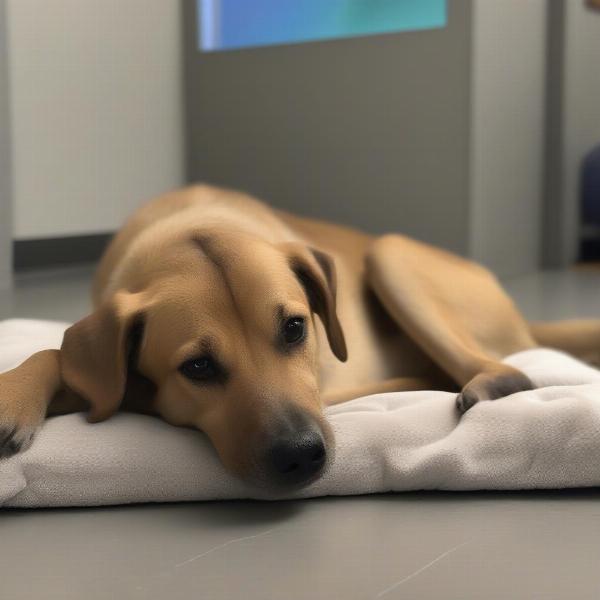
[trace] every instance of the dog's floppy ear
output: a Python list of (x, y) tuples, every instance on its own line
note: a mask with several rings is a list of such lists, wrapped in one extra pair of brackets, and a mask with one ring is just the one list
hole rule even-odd
[(289, 258), (290, 266), (303, 286), (313, 311), (318, 314), (324, 326), (330, 347), (335, 356), (342, 362), (347, 361), (347, 350), (344, 335), (336, 311), (336, 273), (334, 261), (329, 255), (316, 249), (308, 247), (298, 243), (283, 244)]
[(119, 407), (125, 393), (132, 334), (141, 328), (142, 320), (141, 294), (121, 292), (90, 315), (71, 326), (65, 333), (61, 349), (61, 372), (63, 381), (67, 386), (87, 400), (90, 406), (88, 421), (96, 422), (108, 419)]

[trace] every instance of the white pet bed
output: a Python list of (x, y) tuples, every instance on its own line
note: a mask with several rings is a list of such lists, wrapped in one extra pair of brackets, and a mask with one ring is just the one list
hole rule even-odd
[[(516, 394), (498, 401), (481, 403), (460, 418), (454, 406), (455, 394), (433, 391), (390, 393), (361, 398), (327, 410), (337, 441), (336, 459), (326, 476), (293, 496), (304, 497), (431, 489), (456, 490), (550, 488), (600, 486), (600, 372), (564, 354), (552, 350), (540, 349), (515, 354), (505, 361), (523, 370), (541, 389)], [(30, 450), (0, 462), (0, 506), (23, 507), (104, 505), (124, 503), (271, 497), (244, 484), (225, 473), (207, 439), (200, 432), (172, 427), (155, 418), (121, 413), (101, 424), (89, 425), (81, 413), (48, 419)], [(0, 322), (0, 371), (12, 368), (36, 350), (59, 346), (65, 324), (39, 321), (11, 320)]]

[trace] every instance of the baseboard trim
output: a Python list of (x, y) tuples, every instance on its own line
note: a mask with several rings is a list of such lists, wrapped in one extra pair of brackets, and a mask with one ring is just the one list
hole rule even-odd
[(16, 240), (13, 244), (13, 267), (16, 272), (44, 268), (79, 265), (96, 262), (102, 254), (113, 234), (109, 233), (88, 235), (24, 240)]

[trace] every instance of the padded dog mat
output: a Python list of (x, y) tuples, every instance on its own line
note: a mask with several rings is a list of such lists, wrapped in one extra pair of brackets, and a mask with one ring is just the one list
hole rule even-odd
[[(461, 417), (455, 407), (455, 394), (436, 391), (389, 393), (361, 398), (326, 409), (336, 437), (335, 460), (322, 479), (288, 497), (305, 497), (432, 489), (455, 490), (558, 488), (600, 485), (600, 372), (561, 352), (537, 348), (508, 357), (505, 362), (524, 371), (539, 387), (492, 402), (481, 402)], [(170, 426), (155, 418), (124, 413), (98, 424), (88, 424), (81, 413), (47, 419), (30, 449), (9, 459), (0, 460), (0, 506), (15, 507), (84, 506), (129, 503), (253, 498), (274, 499), (271, 495), (241, 482), (224, 471), (206, 437), (200, 432)], [(46, 321), (12, 320), (0, 322), (0, 372), (14, 367), (39, 349), (59, 347), (66, 324)]]

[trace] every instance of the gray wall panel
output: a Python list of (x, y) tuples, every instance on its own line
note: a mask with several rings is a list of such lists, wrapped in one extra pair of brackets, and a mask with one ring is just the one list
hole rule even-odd
[(504, 0), (496, 2), (473, 0), (473, 20), (471, 132), (471, 256), (501, 275), (510, 276), (533, 271), (539, 266), (542, 211), (542, 181), (544, 161), (544, 132), (546, 41), (546, 0)]
[(565, 50), (565, 39), (564, 22), (566, 14), (564, 0), (555, 0), (548, 4), (547, 22), (548, 44), (546, 71), (546, 101), (545, 146), (546, 150), (545, 161), (543, 218), (544, 234), (541, 241), (542, 263), (545, 267), (567, 266), (571, 262), (564, 257), (565, 238), (563, 225), (565, 214), (562, 192), (564, 185), (564, 173), (562, 167), (564, 160), (564, 134), (562, 123), (564, 108), (563, 90), (564, 86)]
[(471, 2), (456, 0), (449, 1), (449, 25), (444, 29), (236, 51), (201, 53), (197, 50), (193, 1), (185, 2), (188, 136), (188, 177), (246, 189), (280, 207), (302, 213), (349, 223), (376, 232), (397, 230), (464, 253), (468, 248), (468, 153)]

